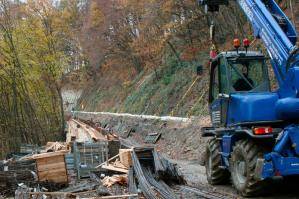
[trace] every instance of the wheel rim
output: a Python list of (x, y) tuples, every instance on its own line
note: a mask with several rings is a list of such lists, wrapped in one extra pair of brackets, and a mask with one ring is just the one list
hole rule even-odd
[(235, 167), (235, 171), (237, 179), (240, 184), (244, 184), (245, 183), (247, 178), (246, 163), (243, 157), (238, 156), (238, 160), (236, 160)]

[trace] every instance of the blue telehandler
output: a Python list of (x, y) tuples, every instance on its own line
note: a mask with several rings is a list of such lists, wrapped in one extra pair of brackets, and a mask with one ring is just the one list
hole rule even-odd
[[(206, 127), (202, 129), (202, 136), (211, 137), (207, 144), (205, 160), (207, 179), (210, 184), (221, 184), (231, 180), (234, 186), (242, 196), (253, 196), (261, 194), (267, 185), (268, 180), (278, 176), (282, 177), (298, 175), (299, 171), (299, 51), (296, 46), (297, 34), (294, 26), (274, 0), (236, 0), (252, 25), (255, 38), (262, 40), (268, 53), (267, 57), (260, 52), (248, 50), (249, 40), (244, 40), (244, 51), (240, 47), (240, 40), (233, 40), (236, 50), (219, 53), (211, 62), (210, 69), (210, 78), (209, 101), (212, 127)], [(200, 0), (201, 4), (206, 6), (206, 10), (213, 12), (218, 11), (221, 5), (228, 5), (228, 0)], [(266, 63), (269, 58), (279, 87), (275, 91), (271, 91), (268, 68)]]

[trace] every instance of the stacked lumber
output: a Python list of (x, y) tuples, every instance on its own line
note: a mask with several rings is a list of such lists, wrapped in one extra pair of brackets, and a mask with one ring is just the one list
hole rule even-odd
[(84, 123), (90, 126), (95, 129), (100, 133), (103, 135), (105, 135), (108, 140), (111, 141), (119, 140), (118, 135), (116, 133), (112, 132), (110, 128), (106, 129), (102, 127), (100, 123), (93, 123), (95, 122), (88, 120), (86, 121), (80, 120)]
[(75, 141), (83, 143), (86, 142), (96, 141), (107, 140), (107, 137), (101, 133), (97, 130), (82, 122), (77, 120), (71, 119), (72, 120), (68, 121), (68, 127), (69, 127), (67, 135), (67, 142)]

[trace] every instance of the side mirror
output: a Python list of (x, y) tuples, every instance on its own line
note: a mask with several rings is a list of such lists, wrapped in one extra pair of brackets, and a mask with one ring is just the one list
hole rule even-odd
[(196, 70), (197, 76), (201, 76), (203, 73), (203, 66), (202, 65), (198, 65), (196, 68)]

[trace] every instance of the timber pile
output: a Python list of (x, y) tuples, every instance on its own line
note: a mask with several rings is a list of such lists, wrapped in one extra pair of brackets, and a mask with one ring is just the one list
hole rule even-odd
[(87, 124), (96, 130), (100, 133), (106, 136), (107, 140), (118, 140), (118, 135), (116, 133), (112, 132), (110, 128), (106, 128), (108, 129), (102, 127), (100, 123), (94, 123), (94, 122), (89, 120), (85, 121), (81, 120), (83, 122), (86, 124)]
[(69, 127), (67, 135), (67, 142), (75, 141), (83, 143), (86, 142), (95, 142), (99, 141), (108, 140), (108, 137), (103, 134), (97, 130), (82, 122), (77, 120), (71, 119), (72, 120), (68, 121), (68, 127)]

